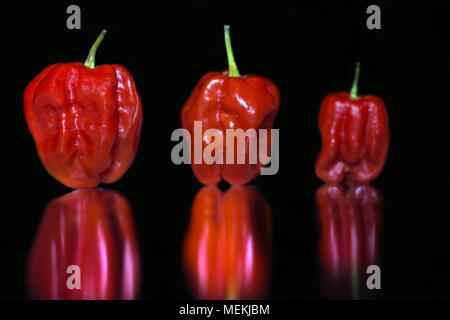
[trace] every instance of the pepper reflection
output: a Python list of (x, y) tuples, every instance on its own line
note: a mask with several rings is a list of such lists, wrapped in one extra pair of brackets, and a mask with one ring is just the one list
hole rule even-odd
[(339, 185), (324, 185), (316, 191), (316, 198), (319, 218), (321, 226), (320, 247), (320, 256), (322, 272), (321, 280), (324, 293), (330, 298), (351, 298), (355, 299), (370, 298), (375, 294), (366, 288), (366, 280), (371, 275), (366, 273), (367, 266), (375, 264), (379, 266), (379, 252), (380, 234), (382, 223), (382, 197), (375, 187), (368, 185), (358, 185), (347, 187)]
[(194, 293), (199, 299), (261, 299), (265, 297), (267, 292), (271, 268), (272, 239), (271, 234), (271, 211), (269, 205), (255, 187), (233, 187), (223, 194), (216, 186), (208, 186), (200, 189), (193, 202), (189, 227), (184, 240), (183, 251), (184, 265), (187, 276)]
[[(46, 208), (35, 240), (29, 255), (27, 270), (27, 284), (30, 297), (34, 299), (132, 299), (136, 298), (140, 275), (140, 261), (132, 214), (128, 201), (117, 192), (98, 189), (92, 190), (77, 190), (51, 201)], [(80, 271), (79, 276), (80, 289), (68, 289), (68, 283), (72, 286), (76, 281), (74, 277), (76, 271), (70, 270), (67, 274), (67, 268), (72, 265), (78, 266)]]

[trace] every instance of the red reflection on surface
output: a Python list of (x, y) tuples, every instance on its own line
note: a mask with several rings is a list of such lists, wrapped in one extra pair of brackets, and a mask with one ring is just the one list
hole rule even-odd
[(255, 187), (233, 187), (223, 194), (216, 186), (208, 186), (200, 189), (195, 198), (192, 206), (190, 224), (184, 240), (183, 252), (185, 269), (192, 288), (196, 296), (201, 299), (261, 299), (265, 297), (268, 287), (271, 265), (272, 238), (271, 233), (271, 211), (269, 205)]
[(360, 298), (369, 297), (370, 293), (366, 286), (366, 280), (370, 275), (366, 273), (368, 265), (379, 265), (378, 254), (382, 217), (382, 197), (375, 187), (368, 185), (357, 185), (346, 188), (340, 185), (324, 185), (316, 191), (316, 199), (321, 226), (320, 247), (320, 255), (322, 271), (322, 281), (323, 289), (329, 297), (345, 297)]
[[(34, 299), (132, 299), (136, 298), (140, 274), (140, 261), (133, 220), (132, 212), (127, 200), (117, 192), (98, 189), (92, 190), (77, 190), (51, 201), (47, 206), (29, 256), (27, 270), (27, 284), (30, 297)], [(74, 272), (66, 273), (69, 265), (77, 265), (80, 269), (80, 289), (73, 288), (69, 289), (67, 284), (68, 278), (75, 274)], [(69, 281), (75, 283), (73, 276)]]

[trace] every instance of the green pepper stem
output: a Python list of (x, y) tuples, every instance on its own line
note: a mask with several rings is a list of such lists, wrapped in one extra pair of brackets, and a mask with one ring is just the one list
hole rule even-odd
[(229, 68), (229, 77), (240, 77), (240, 76), (234, 57), (232, 49), (230, 37), (230, 33), (229, 29), (230, 29), (229, 25), (225, 25), (224, 27), (225, 41), (227, 56)]
[(352, 87), (350, 93), (350, 99), (355, 100), (359, 99), (358, 98), (358, 84), (360, 69), (360, 62), (358, 61), (356, 65), (355, 73), (353, 82)]
[(84, 64), (85, 64), (86, 67), (93, 69), (95, 68), (95, 58), (96, 52), (105, 35), (107, 32), (107, 30), (103, 29), (98, 37), (92, 46), (90, 50), (87, 58)]

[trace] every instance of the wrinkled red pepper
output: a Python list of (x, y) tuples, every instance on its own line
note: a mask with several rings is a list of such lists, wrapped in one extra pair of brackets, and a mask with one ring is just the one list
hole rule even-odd
[(84, 65), (79, 62), (53, 64), (42, 71), (27, 87), (24, 93), (24, 110), (28, 127), (34, 139), (39, 156), (49, 174), (65, 185), (74, 188), (94, 188), (101, 182), (110, 183), (117, 181), (127, 170), (135, 157), (139, 141), (142, 122), (142, 105), (132, 77), (127, 69), (119, 65), (102, 65), (95, 68), (95, 53), (106, 32), (104, 29), (93, 46)]
[(359, 65), (358, 63), (351, 92), (342, 92), (330, 94), (325, 97), (322, 103), (319, 116), (319, 127), (322, 137), (322, 148), (315, 165), (316, 176), (328, 183), (338, 183), (346, 178), (358, 183), (367, 183), (373, 180), (379, 175), (383, 168), (388, 150), (389, 140), (388, 116), (383, 101), (376, 96), (371, 95), (361, 96), (357, 94), (357, 84), (359, 73)]
[(366, 282), (368, 275), (366, 271), (369, 265), (379, 265), (379, 249), (383, 212), (383, 199), (377, 189), (370, 185), (354, 185), (347, 188), (341, 185), (323, 185), (316, 192), (316, 201), (321, 228), (320, 239), (320, 257), (322, 273), (321, 279), (323, 290), (330, 298), (356, 298), (369, 297), (371, 293), (367, 289)]
[[(225, 38), (229, 67), (228, 71), (220, 72), (209, 72), (202, 77), (182, 109), (181, 118), (183, 128), (188, 130), (191, 136), (194, 137), (194, 121), (202, 121), (202, 155), (205, 148), (213, 141), (204, 131), (212, 128), (220, 131), (224, 141), (223, 158), (225, 158), (227, 142), (225, 129), (254, 129), (259, 133), (258, 129), (267, 129), (267, 151), (270, 158), (271, 143), (270, 139), (271, 135), (270, 130), (279, 107), (280, 99), (277, 87), (269, 80), (259, 76), (239, 74), (232, 52), (228, 26), (225, 26)], [(234, 164), (228, 164), (224, 159), (223, 164), (216, 163), (210, 164), (203, 163), (199, 164), (194, 164), (194, 144), (191, 142), (191, 162), (194, 173), (200, 182), (204, 184), (217, 184), (222, 178), (233, 185), (242, 185), (248, 183), (258, 175), (260, 170), (264, 166), (259, 157), (257, 163), (251, 164), (249, 160), (249, 140), (246, 136), (245, 157), (246, 161), (244, 165), (237, 163), (239, 149), (235, 141), (234, 146)]]
[[(131, 208), (127, 200), (117, 192), (99, 189), (93, 190), (78, 190), (53, 200), (47, 205), (36, 237), (32, 246), (28, 260), (27, 271), (27, 284), (30, 297), (34, 299), (88, 299), (136, 299), (140, 281), (140, 258)], [(75, 265), (79, 267), (79, 282), (77, 285), (76, 271), (68, 268)]]
[(263, 299), (267, 293), (271, 266), (271, 209), (266, 201), (255, 187), (232, 187), (223, 194), (216, 186), (209, 186), (201, 188), (193, 202), (189, 226), (183, 245), (184, 266), (189, 281), (196, 297), (203, 299)]

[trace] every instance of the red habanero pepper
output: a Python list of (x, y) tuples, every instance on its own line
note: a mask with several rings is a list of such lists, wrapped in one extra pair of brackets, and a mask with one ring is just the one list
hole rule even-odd
[[(233, 56), (229, 34), (229, 27), (225, 25), (225, 39), (229, 70), (222, 72), (208, 72), (200, 80), (182, 109), (181, 118), (183, 128), (188, 130), (192, 137), (194, 136), (194, 121), (200, 121), (202, 125), (202, 141), (201, 152), (214, 141), (205, 131), (209, 129), (217, 129), (223, 138), (223, 159), (225, 157), (228, 144), (226, 134), (226, 129), (241, 129), (246, 132), (249, 128), (256, 130), (256, 136), (259, 141), (259, 129), (267, 129), (267, 152), (270, 156), (271, 144), (271, 128), (279, 106), (279, 92), (276, 86), (269, 80), (259, 76), (251, 75), (240, 75)], [(239, 146), (234, 142), (234, 163), (225, 162), (208, 164), (204, 163), (194, 163), (194, 143), (190, 145), (192, 169), (198, 180), (204, 184), (217, 184), (222, 178), (233, 185), (242, 185), (248, 183), (258, 175), (260, 170), (264, 165), (259, 157), (255, 163), (250, 163), (249, 137), (245, 137), (245, 146)], [(240, 164), (237, 160), (239, 156), (245, 157), (245, 164)]]
[(28, 127), (34, 139), (39, 156), (48, 173), (63, 184), (72, 188), (95, 188), (100, 182), (109, 183), (117, 181), (131, 165), (137, 151), (142, 123), (142, 105), (132, 77), (127, 69), (119, 65), (102, 65), (95, 68), (95, 53), (106, 32), (104, 29), (92, 47), (86, 62), (57, 63), (49, 66), (30, 82), (24, 92), (24, 112)]
[(379, 97), (372, 95), (361, 96), (357, 94), (357, 85), (360, 67), (358, 62), (356, 69), (355, 76), (351, 92), (340, 92), (327, 95), (322, 102), (319, 117), (319, 127), (322, 137), (322, 148), (315, 165), (315, 172), (319, 178), (328, 183), (338, 183), (346, 178), (358, 183), (367, 183), (375, 179), (380, 173), (384, 165), (388, 149), (389, 141), (388, 115), (384, 103)]

